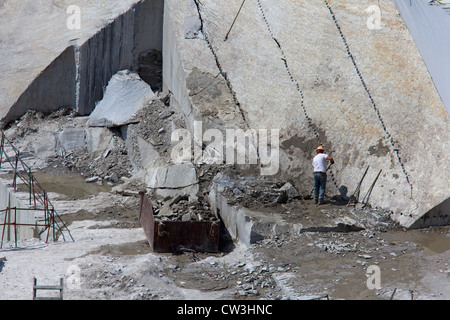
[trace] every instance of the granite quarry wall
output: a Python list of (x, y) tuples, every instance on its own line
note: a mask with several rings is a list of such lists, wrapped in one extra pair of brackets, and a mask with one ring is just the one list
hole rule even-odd
[(449, 6), (441, 5), (434, 1), (424, 0), (409, 2), (393, 0), (395, 5), (412, 35), (436, 87), (449, 114), (450, 114), (450, 90), (447, 89), (450, 87), (450, 60), (447, 58), (450, 54), (450, 41), (448, 41), (448, 31), (450, 27), (450, 15), (448, 11)]
[[(189, 1), (187, 6), (180, 6), (174, 1), (166, 1), (165, 39), (172, 38), (169, 61), (164, 64), (164, 80), (173, 93), (173, 99), (187, 115), (194, 118), (202, 115), (211, 123), (251, 128), (281, 129), (280, 175), (292, 181), (301, 192), (308, 193), (312, 182), (310, 162), (315, 148), (320, 142), (337, 161), (331, 172), (329, 186), (330, 194), (337, 195), (348, 189), (348, 196), (355, 190), (366, 168), (371, 167), (361, 186), (361, 196), (365, 195), (381, 169), (381, 174), (372, 192), (370, 200), (372, 205), (391, 209), (395, 220), (407, 227), (449, 223), (449, 172), (448, 167), (449, 119), (444, 106), (412, 37), (391, 1), (379, 1), (381, 15), (380, 28), (372, 29), (367, 27), (369, 1), (278, 1), (276, 5), (266, 1), (247, 1), (227, 40), (225, 37), (239, 9), (240, 1), (231, 1), (226, 3)], [(224, 115), (214, 114), (200, 100), (195, 86), (186, 88), (179, 84), (199, 82), (199, 74), (204, 78), (224, 78), (230, 93), (229, 101), (233, 101), (237, 108)], [(209, 102), (220, 105), (221, 98)]]
[(136, 70), (139, 55), (153, 49), (162, 51), (162, 32), (163, 0), (147, 0), (136, 4), (132, 9), (124, 13), (78, 48), (76, 50), (79, 56), (77, 60), (79, 84), (76, 108), (80, 114), (87, 115), (93, 111), (96, 103), (102, 99), (104, 90), (112, 76), (120, 70)]
[[(21, 5), (8, 2), (2, 5), (2, 23), (11, 25), (11, 20), (20, 26), (20, 30), (14, 29), (15, 24), (3, 31), (4, 47), (1, 53), (3, 74), (0, 80), (2, 86), (0, 116), (3, 123), (16, 119), (29, 110), (38, 110), (44, 112), (50, 112), (65, 107), (76, 109), (80, 115), (86, 115), (93, 111), (96, 102), (102, 99), (104, 90), (112, 76), (117, 72), (125, 69), (134, 70), (138, 68), (139, 56), (151, 50), (162, 50), (162, 36), (163, 0), (152, 0), (142, 1), (134, 0), (95, 6), (85, 1), (73, 1), (70, 5), (79, 5), (82, 24), (79, 30), (71, 30), (66, 27), (66, 20), (69, 16), (64, 10), (70, 4), (56, 6), (46, 1), (22, 1)], [(29, 67), (27, 59), (34, 63), (33, 68)], [(17, 65), (22, 65), (19, 72), (17, 72)], [(17, 57), (12, 55), (14, 51), (18, 51)], [(7, 76), (15, 76), (14, 82)], [(13, 37), (23, 40), (22, 44)]]
[[(139, 54), (152, 49), (161, 50), (163, 58), (163, 89), (170, 93), (171, 103), (179, 109), (188, 120), (188, 129), (194, 133), (193, 120), (201, 120), (206, 128), (279, 129), (281, 142), (279, 176), (292, 181), (301, 192), (309, 192), (312, 184), (311, 162), (315, 148), (320, 142), (337, 161), (330, 174), (329, 196), (354, 191), (366, 168), (371, 167), (361, 187), (361, 194), (365, 195), (378, 172), (383, 170), (369, 199), (372, 205), (391, 209), (395, 220), (408, 228), (450, 223), (449, 186), (449, 117), (417, 47), (393, 3), (387, 0), (380, 1), (381, 23), (379, 30), (367, 28), (369, 1), (300, 1), (284, 0), (274, 3), (264, 0), (247, 1), (226, 41), (226, 36), (242, 1), (202, 1), (121, 1), (120, 8), (112, 9), (81, 35), (66, 34), (58, 47), (47, 63), (15, 92), (2, 97), (1, 118), (6, 121), (16, 118), (29, 109), (49, 111), (72, 105), (82, 115), (89, 114), (101, 98), (109, 80), (118, 70), (135, 69)], [(0, 78), (2, 85), (9, 89), (5, 79)]]

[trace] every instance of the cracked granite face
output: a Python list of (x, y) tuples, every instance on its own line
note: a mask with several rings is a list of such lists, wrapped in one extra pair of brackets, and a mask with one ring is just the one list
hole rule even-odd
[[(133, 68), (141, 53), (152, 48), (148, 40), (160, 37), (159, 48), (162, 52), (162, 88), (171, 94), (170, 100), (186, 119), (188, 129), (192, 131), (194, 121), (203, 121), (205, 130), (211, 128), (280, 129), (280, 169), (276, 176), (291, 180), (306, 192), (312, 183), (311, 162), (316, 144), (324, 144), (327, 151), (337, 160), (331, 171), (330, 193), (337, 194), (341, 186), (354, 191), (366, 167), (371, 166), (361, 190), (365, 194), (382, 169), (371, 196), (374, 206), (393, 209), (397, 220), (407, 227), (428, 211), (431, 218), (448, 210), (448, 180), (449, 117), (408, 29), (391, 1), (380, 1), (378, 5), (382, 13), (382, 28), (375, 30), (367, 28), (367, 5), (358, 1), (279, 1), (275, 4), (264, 0), (246, 2), (234, 23), (241, 1), (185, 1), (166, 0), (154, 6), (155, 1), (101, 1), (94, 4), (81, 0), (69, 3), (82, 8), (82, 29), (73, 31), (66, 27), (68, 2), (30, 1), (2, 1), (0, 38), (2, 49), (0, 53), (1, 117), (10, 120), (19, 117), (31, 107), (46, 112), (70, 106), (87, 115), (102, 98), (104, 88), (113, 74), (123, 69)], [(161, 21), (160, 28), (150, 28), (146, 22)]]

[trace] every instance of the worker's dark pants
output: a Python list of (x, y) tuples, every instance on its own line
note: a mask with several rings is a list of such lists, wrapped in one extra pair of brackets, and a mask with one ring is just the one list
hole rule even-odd
[(314, 172), (314, 200), (317, 201), (323, 201), (325, 193), (327, 177), (326, 173), (318, 172)]

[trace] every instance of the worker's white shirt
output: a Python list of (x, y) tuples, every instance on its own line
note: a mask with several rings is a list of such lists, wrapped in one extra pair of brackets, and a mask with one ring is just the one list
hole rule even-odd
[(326, 159), (328, 156), (329, 155), (325, 154), (321, 153), (323, 154), (318, 154), (314, 157), (313, 162), (314, 172), (326, 172)]

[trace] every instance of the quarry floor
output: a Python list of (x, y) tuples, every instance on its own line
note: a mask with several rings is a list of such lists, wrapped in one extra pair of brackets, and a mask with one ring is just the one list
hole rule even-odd
[[(47, 192), (56, 210), (68, 226), (74, 241), (65, 233), (65, 240), (60, 236), (57, 242), (46, 243), (39, 239), (20, 240), (16, 248), (14, 242), (5, 242), (0, 250), (0, 300), (32, 300), (33, 278), (37, 279), (39, 285), (56, 285), (62, 277), (65, 281), (64, 300), (247, 300), (346, 299), (351, 300), (402, 299), (450, 299), (450, 226), (434, 227), (418, 230), (403, 230), (389, 220), (383, 220), (382, 227), (370, 223), (360, 231), (339, 232), (335, 229), (318, 228), (317, 232), (283, 233), (257, 242), (248, 247), (227, 238), (227, 229), (223, 230), (218, 253), (187, 252), (174, 254), (152, 252), (138, 218), (141, 184), (122, 175), (128, 170), (120, 167), (125, 161), (119, 151), (112, 150), (106, 161), (97, 161), (89, 154), (74, 151), (70, 157), (64, 154), (55, 156), (53, 150), (47, 160), (35, 157), (32, 152), (23, 152), (27, 162), (32, 164), (35, 177)], [(320, 207), (304, 196), (279, 206), (272, 202), (266, 204), (244, 198), (229, 199), (262, 212), (266, 209), (281, 215), (288, 223), (322, 227), (329, 216), (338, 217), (348, 213), (349, 207), (329, 200)], [(27, 146), (34, 146), (39, 150), (46, 150), (46, 136), (38, 132), (67, 124), (69, 115), (56, 115), (46, 120), (28, 115), (9, 130), (21, 148), (28, 151)], [(109, 171), (112, 167), (120, 177), (118, 182), (85, 182), (91, 175)], [(368, 278), (373, 285), (371, 266), (379, 266), (379, 289), (368, 289)], [(209, 182), (218, 172), (227, 168), (206, 168), (208, 180), (200, 183), (202, 189), (207, 190)], [(11, 180), (11, 173), (2, 167), (1, 179)], [(51, 295), (55, 293), (45, 292), (39, 296)], [(254, 189), (258, 194), (267, 189)], [(381, 210), (377, 216), (381, 217), (386, 213)], [(268, 191), (273, 192), (273, 188), (269, 185)]]
[[(0, 300), (32, 300), (32, 284), (35, 276), (40, 284), (58, 284), (61, 277), (65, 279), (64, 300), (140, 300), (203, 300), (346, 299), (353, 300), (398, 299), (413, 300), (434, 299), (444, 300), (450, 298), (450, 226), (435, 227), (419, 230), (405, 230), (392, 226), (381, 231), (367, 229), (351, 232), (308, 232), (265, 239), (248, 247), (232, 242), (221, 242), (221, 252), (212, 254), (189, 252), (174, 254), (160, 254), (152, 252), (138, 220), (139, 196), (110, 192), (111, 186), (85, 183), (85, 177), (65, 170), (55, 162), (37, 174), (50, 193), (54, 206), (66, 222), (75, 241), (70, 240), (46, 243), (38, 239), (22, 240), (16, 249), (13, 242), (5, 243), (0, 251)], [(373, 273), (367, 270), (372, 265), (380, 267), (380, 289), (368, 289), (367, 277)], [(306, 210), (318, 212), (322, 210), (342, 210), (331, 202), (319, 208), (309, 200), (299, 203)]]

